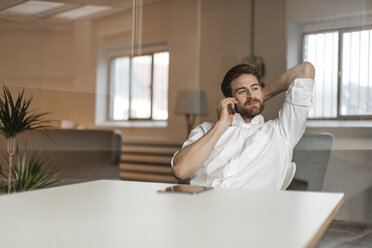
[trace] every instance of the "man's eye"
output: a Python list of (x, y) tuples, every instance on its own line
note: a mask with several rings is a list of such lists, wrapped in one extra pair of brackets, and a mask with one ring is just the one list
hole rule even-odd
[(259, 89), (259, 87), (255, 87), (252, 89), (257, 90)]
[(240, 90), (242, 91), (238, 91), (238, 94), (242, 94), (246, 92), (245, 90)]

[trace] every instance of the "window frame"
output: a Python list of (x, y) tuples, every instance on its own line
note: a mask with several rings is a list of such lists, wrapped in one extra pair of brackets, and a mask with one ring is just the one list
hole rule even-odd
[[(154, 55), (158, 53), (167, 52), (170, 59), (170, 54), (169, 50), (161, 49), (162, 50), (157, 50), (149, 52), (144, 53), (140, 55), (128, 55), (127, 53), (117, 54), (109, 56), (108, 61), (108, 72), (107, 74), (108, 92), (106, 100), (106, 122), (118, 123), (143, 121), (144, 122), (157, 122), (168, 121), (169, 117), (169, 104), (168, 107), (168, 118), (164, 120), (157, 120), (153, 119), (153, 92), (154, 70)], [(150, 96), (150, 118), (131, 118), (130, 116), (132, 93), (131, 95), (132, 80), (131, 82), (132, 74), (132, 59), (135, 57), (139, 57), (142, 56), (151, 56), (151, 73)], [(117, 58), (121, 58), (124, 57), (129, 57), (129, 99), (128, 112), (129, 118), (126, 120), (117, 120), (110, 118), (111, 112), (111, 92), (112, 88), (111, 79), (111, 69), (112, 61)], [(170, 62), (168, 68), (168, 101), (169, 99), (169, 74)]]
[(302, 33), (301, 46), (301, 61), (304, 61), (304, 47), (305, 35), (314, 34), (318, 34), (332, 32), (338, 32), (338, 51), (337, 74), (337, 117), (320, 117), (308, 118), (308, 120), (372, 120), (372, 115), (341, 115), (341, 111), (340, 106), (341, 102), (342, 78), (342, 63), (343, 55), (342, 51), (343, 41), (343, 34), (347, 32), (371, 30), (372, 32), (372, 25), (366, 25), (362, 27), (352, 27), (342, 28), (328, 29), (312, 31)]

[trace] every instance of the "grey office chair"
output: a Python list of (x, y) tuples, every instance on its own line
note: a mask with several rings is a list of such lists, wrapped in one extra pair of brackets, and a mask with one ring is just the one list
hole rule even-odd
[[(334, 137), (331, 133), (305, 133), (298, 143), (294, 149), (292, 161), (296, 163), (296, 173), (294, 179), (292, 183), (288, 189), (297, 190), (295, 189), (314, 191), (321, 191), (331, 151)], [(300, 185), (306, 185), (298, 187)], [(296, 181), (297, 183), (297, 189), (296, 186)], [(301, 182), (300, 184), (297, 182)]]

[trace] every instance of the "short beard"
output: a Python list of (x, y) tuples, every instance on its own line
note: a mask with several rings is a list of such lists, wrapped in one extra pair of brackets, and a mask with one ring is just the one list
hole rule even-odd
[(256, 116), (262, 113), (264, 109), (264, 104), (258, 100), (258, 106), (255, 106), (250, 109), (246, 108), (245, 106), (248, 102), (245, 103), (244, 106), (242, 106), (238, 104), (236, 105), (237, 111), (243, 118), (253, 119)]

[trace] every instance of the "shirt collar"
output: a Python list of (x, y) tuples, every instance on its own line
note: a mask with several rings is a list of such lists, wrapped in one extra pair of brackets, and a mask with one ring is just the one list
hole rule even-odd
[(263, 124), (264, 122), (264, 117), (262, 115), (258, 115), (253, 118), (250, 123), (246, 123), (239, 113), (236, 113), (234, 116), (232, 123), (232, 126), (238, 126), (243, 127), (245, 126), (256, 125), (258, 126)]

